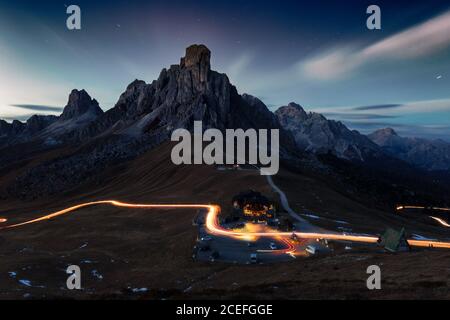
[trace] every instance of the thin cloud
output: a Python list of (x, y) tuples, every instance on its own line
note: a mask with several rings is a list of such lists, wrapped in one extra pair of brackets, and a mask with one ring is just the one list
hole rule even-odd
[(242, 54), (235, 60), (226, 68), (226, 73), (233, 79), (237, 79), (241, 77), (243, 73), (245, 73), (246, 70), (254, 57), (252, 53), (246, 52)]
[(28, 110), (32, 111), (45, 112), (45, 111), (50, 112), (62, 112), (63, 110), (63, 108), (62, 107), (54, 106), (38, 105), (28, 104), (14, 104), (9, 106)]
[(360, 107), (356, 106), (352, 107), (335, 107), (317, 108), (313, 110), (321, 113), (336, 113), (336, 110), (338, 110), (340, 114), (353, 114), (357, 111), (361, 114), (371, 114), (370, 110), (371, 111), (378, 109), (383, 111), (383, 115), (388, 116), (401, 116), (416, 113), (450, 112), (450, 98), (448, 99), (424, 100), (407, 102), (399, 104), (387, 104), (376, 106)]
[(405, 103), (400, 106), (396, 108), (393, 108), (389, 110), (385, 110), (385, 112), (394, 115), (402, 115), (412, 113), (421, 113), (444, 112), (450, 112), (450, 99), (437, 99), (435, 100), (431, 100), (417, 101)]
[(382, 119), (388, 119), (397, 118), (397, 116), (387, 115), (375, 114), (355, 113), (341, 113), (337, 112), (333, 113), (334, 112), (330, 112), (328, 113), (324, 113), (322, 114), (328, 118), (332, 118), (342, 120), (350, 119), (353, 120), (363, 120)]
[(379, 129), (388, 128), (393, 128), (400, 136), (419, 137), (430, 139), (441, 139), (450, 142), (449, 134), (450, 126), (426, 125), (413, 125), (397, 123), (379, 122), (359, 122), (345, 121), (344, 123), (350, 128), (358, 131), (364, 134), (369, 134)]
[(450, 10), (423, 23), (400, 32), (366, 47), (361, 49), (347, 46), (334, 49), (316, 56), (300, 64), (302, 70), (308, 77), (320, 80), (331, 80), (343, 77), (354, 71), (358, 68), (368, 63), (381, 59), (404, 59), (415, 58), (433, 53), (446, 48), (450, 45)]
[(379, 110), (395, 108), (402, 106), (401, 104), (382, 104), (380, 105), (362, 106), (358, 107), (354, 107), (353, 110), (358, 111), (375, 110)]
[(398, 58), (405, 58), (422, 56), (446, 48), (450, 42), (450, 10), (442, 14), (423, 23), (399, 33), (395, 34), (368, 47), (362, 51), (362, 55), (368, 58), (373, 57), (386, 56), (390, 56)]
[(406, 125), (398, 123), (392, 123), (380, 121), (366, 121), (368, 122), (362, 121), (363, 122), (357, 121), (353, 121), (349, 120), (351, 121), (342, 121), (348, 128), (352, 130), (356, 130), (361, 133), (364, 134), (368, 134), (372, 133), (377, 130), (385, 128), (392, 128), (397, 132), (403, 132), (409, 129), (405, 129)]
[[(385, 104), (369, 106), (322, 108), (317, 108), (313, 111), (324, 114), (329, 118), (341, 121), (350, 128), (361, 132), (367, 134), (379, 129), (389, 127), (393, 128), (401, 135), (407, 136), (424, 137), (431, 139), (443, 139), (450, 142), (450, 125), (439, 123), (439, 119), (436, 118), (437, 123), (417, 124), (405, 123), (409, 116), (416, 114), (425, 115), (428, 113), (438, 113), (445, 117), (450, 110), (450, 99), (441, 99), (439, 100), (428, 100), (407, 102), (402, 104)], [(380, 110), (382, 114), (373, 113), (374, 110)]]
[(333, 80), (339, 78), (353, 70), (362, 63), (360, 57), (354, 53), (355, 49), (347, 47), (345, 48), (336, 48), (320, 54), (304, 62), (302, 61), (296, 65), (300, 72), (311, 78), (319, 80)]

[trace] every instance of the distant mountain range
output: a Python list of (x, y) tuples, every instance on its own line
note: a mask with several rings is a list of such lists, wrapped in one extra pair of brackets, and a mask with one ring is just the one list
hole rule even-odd
[(74, 89), (69, 96), (68, 102), (60, 116), (35, 115), (28, 119), (25, 123), (15, 120), (10, 124), (0, 119), (0, 145), (9, 145), (36, 140), (42, 140), (44, 144), (58, 144), (58, 138), (62, 138), (67, 134), (71, 132), (80, 130), (90, 123), (96, 120), (99, 116), (103, 115), (103, 111), (96, 100), (91, 98), (88, 93), (84, 90), (79, 91)]
[(57, 157), (33, 165), (15, 178), (9, 189), (9, 193), (25, 197), (37, 197), (65, 190), (91, 177), (109, 165), (122, 162), (137, 156), (168, 140), (172, 131), (178, 128), (192, 129), (194, 120), (203, 120), (203, 128), (251, 128), (280, 129), (280, 153), (283, 160), (293, 166), (324, 168), (318, 157), (326, 155), (352, 163), (376, 165), (382, 169), (382, 161), (392, 159), (391, 166), (409, 168), (408, 163), (427, 170), (449, 170), (449, 145), (442, 141), (431, 141), (399, 137), (388, 129), (376, 132), (368, 137), (348, 128), (340, 122), (326, 119), (323, 115), (316, 113), (307, 113), (300, 105), (293, 103), (281, 107), (273, 114), (259, 98), (246, 94), (241, 95), (228, 79), (227, 75), (211, 70), (209, 49), (203, 45), (192, 45), (186, 49), (186, 54), (179, 63), (162, 70), (157, 80), (147, 83), (141, 80), (136, 80), (129, 84), (113, 108), (103, 112), (96, 100), (91, 98), (85, 90), (74, 90), (70, 93), (68, 102), (60, 116), (33, 116), (25, 124), (16, 120), (10, 123), (0, 119), (0, 170), (6, 170), (14, 163), (27, 161), (35, 156), (58, 148), (62, 150)]
[(275, 113), (282, 127), (290, 131), (293, 135), (297, 145), (302, 150), (319, 154), (331, 153), (339, 158), (355, 161), (362, 161), (382, 157), (386, 155), (394, 157), (424, 170), (450, 170), (450, 143), (440, 140), (430, 140), (419, 138), (400, 137), (392, 128), (380, 129), (367, 136), (348, 128), (342, 122), (326, 119), (322, 114), (311, 112), (307, 113), (301, 106), (295, 103), (291, 103), (286, 106), (280, 107)]
[(403, 160), (420, 168), (427, 170), (450, 170), (450, 143), (440, 140), (429, 140), (420, 138), (400, 137), (392, 128), (384, 128), (376, 131), (369, 135), (368, 136), (371, 140), (381, 147), (386, 153)]
[(134, 157), (169, 139), (172, 131), (178, 128), (192, 129), (194, 120), (203, 120), (203, 128), (251, 128), (280, 129), (280, 154), (287, 159), (296, 153), (295, 143), (290, 133), (282, 128), (274, 114), (258, 99), (249, 95), (240, 95), (231, 83), (226, 75), (210, 70), (210, 51), (205, 45), (192, 45), (186, 49), (186, 54), (179, 63), (161, 71), (158, 79), (148, 84), (141, 80), (136, 80), (129, 84), (118, 100), (114, 107), (103, 113), (96, 100), (91, 98), (84, 90), (73, 90), (61, 116), (57, 117), (36, 116), (24, 123), (16, 121), (10, 124), (2, 120), (0, 130), (0, 147), (11, 148), (20, 144), (28, 144), (28, 148), (14, 148), (14, 152), (5, 152), (0, 157), (0, 169), (14, 161), (18, 161), (29, 156), (26, 152), (36, 154), (52, 148), (66, 147), (67, 153), (50, 162), (46, 162), (34, 167), (17, 177), (10, 191), (15, 194), (19, 193), (27, 196), (54, 193), (68, 188), (113, 163), (121, 162)]
[(299, 105), (295, 103), (291, 103), (286, 106), (280, 107), (275, 113), (281, 125), (292, 133), (297, 145), (301, 150), (318, 154), (322, 154), (331, 153), (339, 158), (360, 161), (364, 161), (369, 158), (375, 158), (380, 156), (383, 152), (378, 146), (365, 136), (356, 131), (348, 129), (345, 125), (340, 122), (332, 120), (328, 120), (321, 114), (312, 112), (308, 113)]
[(136, 80), (129, 84), (113, 108), (105, 112), (101, 110), (96, 100), (91, 98), (86, 91), (73, 90), (61, 116), (34, 116), (25, 123), (15, 121), (10, 124), (4, 121), (0, 122), (0, 135), (3, 145), (51, 137), (58, 143), (74, 142), (109, 135), (120, 135), (130, 138), (141, 138), (145, 136), (158, 136), (159, 140), (167, 139), (172, 130), (178, 128), (192, 129), (194, 120), (202, 120), (204, 128), (208, 127), (221, 129), (230, 128), (276, 128), (281, 130), (283, 145), (289, 148), (289, 144), (293, 144), (291, 137), (279, 124), (275, 115), (258, 99), (249, 95), (239, 95), (235, 87), (230, 82), (226, 75), (210, 70), (210, 50), (205, 45), (194, 45), (186, 48), (186, 56), (182, 58), (179, 65), (173, 65), (168, 69), (162, 69), (158, 79), (149, 84), (141, 80)]

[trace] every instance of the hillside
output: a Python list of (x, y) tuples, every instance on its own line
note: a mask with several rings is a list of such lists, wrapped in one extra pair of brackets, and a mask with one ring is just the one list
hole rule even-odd
[[(46, 222), (13, 230), (2, 231), (0, 235), (0, 256), (3, 262), (0, 267), (0, 297), (10, 299), (29, 294), (34, 298), (73, 297), (64, 287), (66, 276), (63, 269), (69, 264), (78, 263), (85, 271), (84, 290), (75, 294), (81, 298), (137, 298), (141, 297), (154, 298), (218, 297), (241, 298), (245, 297), (266, 298), (270, 295), (281, 298), (316, 298), (325, 292), (329, 298), (361, 297), (370, 298), (382, 297), (366, 290), (361, 293), (363, 271), (359, 262), (362, 258), (367, 263), (385, 263), (393, 280), (386, 285), (383, 297), (416, 297), (408, 291), (417, 284), (421, 295), (426, 294), (430, 297), (445, 297), (436, 284), (443, 281), (425, 261), (435, 261), (434, 269), (447, 262), (450, 257), (446, 252), (404, 253), (401, 259), (371, 251), (356, 251), (323, 258), (299, 259), (289, 263), (258, 267), (259, 272), (248, 276), (248, 265), (237, 266), (228, 264), (193, 262), (190, 257), (196, 236), (196, 229), (192, 225), (195, 210), (141, 210), (99, 206), (81, 210), (75, 213)], [(264, 178), (255, 171), (220, 171), (208, 166), (174, 166), (168, 161), (171, 145), (165, 144), (128, 163), (116, 165), (103, 173), (99, 180), (101, 184), (86, 184), (64, 195), (35, 201), (1, 201), (0, 212), (12, 222), (21, 221), (80, 202), (103, 199), (113, 199), (141, 203), (219, 203), (225, 212), (231, 206), (230, 199), (241, 189), (253, 188), (275, 198)], [(275, 181), (284, 189), (289, 188), (288, 195), (293, 207), (300, 213), (313, 213), (327, 219), (312, 221), (330, 229), (343, 225), (329, 222), (335, 220), (345, 220), (357, 232), (381, 232), (385, 225), (399, 226), (408, 223), (406, 219), (362, 205), (329, 188), (325, 182), (284, 170)], [(408, 231), (438, 233), (440, 228), (426, 228), (409, 224)], [(416, 282), (412, 283), (401, 280), (406, 272), (417, 276)], [(35, 287), (25, 287), (19, 283), (19, 279), (30, 280)], [(148, 288), (147, 292), (133, 293), (132, 288)], [(16, 277), (8, 276), (9, 272), (16, 272)], [(313, 289), (320, 284), (321, 290)]]

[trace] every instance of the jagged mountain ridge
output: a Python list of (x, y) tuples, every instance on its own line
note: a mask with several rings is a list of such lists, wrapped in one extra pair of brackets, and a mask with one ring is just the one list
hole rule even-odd
[(10, 144), (19, 143), (32, 138), (38, 133), (53, 123), (57, 121), (58, 117), (49, 115), (33, 115), (24, 123), (15, 119), (11, 124), (5, 121), (0, 119), (0, 145), (5, 145)]
[(367, 136), (387, 153), (395, 157), (403, 160), (420, 168), (427, 170), (450, 170), (450, 143), (440, 140), (430, 140), (419, 138), (401, 137), (391, 128), (383, 128), (385, 129), (380, 129)]
[(275, 113), (279, 121), (284, 128), (292, 133), (299, 148), (307, 152), (312, 152), (316, 154), (325, 154), (330, 153), (339, 158), (355, 161), (364, 161), (369, 158), (376, 158), (382, 156), (382, 150), (368, 138), (357, 131), (348, 129), (345, 125), (338, 121), (328, 120), (322, 114), (311, 112), (307, 113), (300, 105), (292, 102), (285, 106), (280, 107)]
[[(263, 102), (257, 98), (246, 94), (240, 95), (226, 75), (210, 69), (210, 52), (204, 45), (194, 45), (186, 49), (186, 54), (178, 64), (162, 70), (158, 78), (150, 83), (139, 80), (132, 81), (121, 95), (114, 107), (104, 112), (98, 112), (98, 103), (91, 98), (70, 99), (63, 113), (70, 116), (58, 117), (27, 140), (28, 144), (23, 147), (19, 145), (0, 153), (0, 175), (16, 163), (24, 168), (14, 179), (5, 193), (0, 193), (1, 198), (6, 194), (21, 198), (37, 198), (70, 190), (86, 181), (94, 181), (102, 171), (132, 159), (168, 140), (172, 131), (177, 128), (191, 129), (194, 120), (202, 120), (205, 128), (212, 127), (221, 129), (230, 128), (249, 128), (280, 129), (280, 154), (285, 165), (292, 169), (326, 175), (325, 179), (335, 179), (347, 183), (347, 177), (355, 171), (351, 161), (376, 164), (369, 171), (369, 177), (364, 177), (358, 172), (357, 177), (364, 181), (360, 185), (367, 185), (368, 179), (378, 179), (381, 174), (374, 171), (387, 156), (378, 146), (359, 133), (349, 130), (342, 124), (325, 118), (317, 114), (311, 115), (310, 134), (319, 130), (319, 137), (342, 139), (339, 152), (324, 151), (336, 158), (348, 159), (338, 168), (334, 160), (328, 162), (317, 159), (313, 153), (324, 149), (299, 149), (292, 133), (294, 123), (281, 119), (269, 110)], [(48, 150), (56, 150), (50, 159), (26, 165), (37, 154), (42, 154)], [(385, 190), (385, 184), (392, 184), (397, 179), (389, 177), (378, 190)], [(396, 159), (391, 166), (403, 168), (407, 163)], [(399, 194), (410, 191), (398, 185)], [(73, 108), (72, 102), (84, 102), (77, 108)], [(408, 169), (407, 176), (412, 172), (417, 173), (414, 169)], [(350, 143), (345, 141), (348, 135), (351, 139)], [(382, 155), (373, 162), (373, 156), (377, 156)], [(319, 129), (325, 129), (322, 134)]]
[(96, 100), (91, 98), (85, 90), (79, 90), (73, 89), (69, 96), (68, 102), (60, 116), (48, 115), (34, 115), (28, 119), (25, 123), (15, 120), (10, 124), (3, 120), (0, 120), (0, 146), (10, 145), (35, 140), (44, 140), (44, 144), (53, 141), (52, 144), (59, 144), (58, 140), (64, 141), (64, 136), (73, 131), (79, 130), (102, 115), (103, 111)]
[(293, 103), (280, 107), (275, 113), (281, 125), (293, 134), (298, 148), (306, 152), (311, 152), (318, 155), (330, 153), (339, 158), (354, 161), (365, 161), (390, 157), (398, 159), (423, 170), (433, 171), (450, 170), (450, 143), (442, 140), (429, 140), (421, 138), (401, 137), (391, 128), (380, 129), (367, 136), (362, 134), (355, 130), (351, 130), (339, 121), (330, 120), (318, 113), (312, 112), (307, 113), (300, 105)]
[[(15, 120), (11, 125), (3, 120), (0, 124), (0, 133), (9, 139), (9, 143), (49, 137), (56, 138), (63, 143), (71, 143), (88, 140), (99, 136), (116, 135), (124, 136), (126, 140), (133, 139), (145, 139), (144, 135), (157, 136), (161, 140), (167, 139), (172, 130), (178, 128), (192, 129), (194, 120), (202, 120), (205, 128), (255, 128), (280, 129), (285, 146), (293, 145), (293, 139), (279, 124), (276, 118), (260, 100), (249, 95), (240, 95), (231, 83), (226, 75), (211, 70), (209, 49), (203, 45), (192, 45), (186, 49), (186, 56), (182, 57), (179, 64), (162, 70), (157, 80), (148, 84), (141, 80), (136, 80), (129, 84), (113, 108), (103, 113), (96, 100), (91, 98), (85, 90), (72, 90), (68, 102), (60, 117), (52, 116), (30, 135), (21, 135), (27, 125)], [(48, 116), (34, 116), (43, 122)]]
[(296, 149), (291, 134), (282, 128), (275, 116), (259, 99), (247, 95), (241, 96), (226, 75), (210, 69), (210, 50), (205, 45), (194, 45), (187, 48), (185, 57), (181, 58), (180, 64), (162, 70), (157, 80), (148, 84), (141, 80), (134, 80), (121, 95), (115, 106), (105, 112), (100, 112), (98, 103), (89, 97), (84, 90), (72, 92), (68, 103), (60, 117), (31, 138), (37, 142), (41, 140), (46, 147), (53, 145), (69, 146), (74, 151), (58, 158), (31, 168), (21, 176), (17, 177), (10, 191), (24, 197), (55, 193), (65, 189), (113, 163), (123, 162), (140, 154), (169, 139), (171, 132), (178, 128), (192, 129), (194, 120), (202, 120), (204, 129), (213, 128), (224, 129), (231, 128), (280, 129), (280, 153), (282, 157), (289, 157)]
[[(204, 128), (217, 128), (221, 130), (228, 128), (258, 128), (279, 129), (284, 131), (274, 116), (262, 102), (239, 95), (236, 88), (230, 82), (226, 75), (211, 70), (209, 49), (203, 45), (194, 45), (187, 48), (185, 57), (181, 58), (179, 65), (174, 65), (162, 70), (157, 80), (147, 84), (141, 80), (134, 80), (122, 94), (115, 106), (86, 129), (89, 134), (118, 133), (137, 137), (142, 134), (148, 133), (167, 138), (173, 129), (180, 128), (192, 129), (194, 120), (202, 120)], [(286, 144), (292, 143), (290, 135), (283, 131), (282, 138)]]

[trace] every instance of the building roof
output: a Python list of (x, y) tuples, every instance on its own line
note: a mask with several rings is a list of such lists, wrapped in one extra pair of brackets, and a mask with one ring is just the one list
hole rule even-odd
[(407, 249), (409, 246), (407, 242), (405, 233), (405, 229), (403, 228), (399, 231), (394, 230), (390, 228), (388, 228), (382, 236), (381, 239), (381, 243), (385, 248), (387, 250), (391, 252), (396, 252), (400, 250)]
[(241, 192), (239, 194), (233, 197), (232, 202), (237, 202), (240, 207), (242, 207), (247, 204), (257, 204), (269, 206), (271, 205), (271, 203), (268, 199), (268, 198), (264, 196), (259, 192), (252, 190), (249, 190)]

